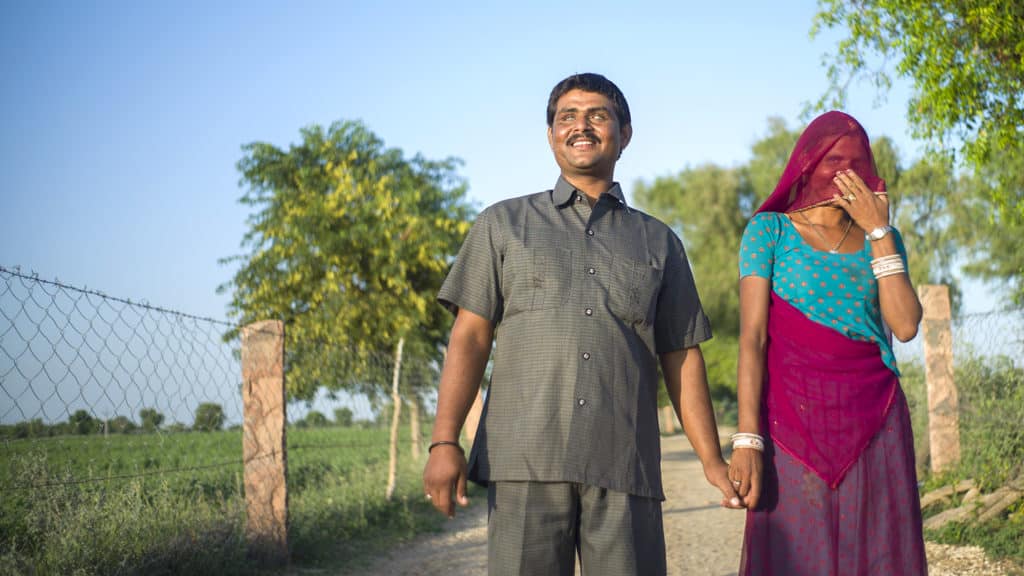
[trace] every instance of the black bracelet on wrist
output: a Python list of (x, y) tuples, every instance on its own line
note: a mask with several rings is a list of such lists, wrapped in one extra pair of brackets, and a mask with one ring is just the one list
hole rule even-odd
[(453, 446), (459, 450), (464, 456), (465, 454), (464, 450), (458, 442), (454, 441), (444, 440), (439, 440), (441, 441), (436, 441), (430, 444), (428, 450), (428, 455), (435, 447), (443, 445), (449, 445)]

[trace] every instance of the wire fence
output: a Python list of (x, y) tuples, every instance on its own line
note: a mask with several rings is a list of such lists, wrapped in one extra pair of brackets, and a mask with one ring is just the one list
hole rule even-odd
[[(139, 553), (138, 566), (152, 561), (153, 549), (210, 533), (227, 548), (215, 554), (220, 558), (237, 557), (245, 525), (241, 345), (236, 325), (111, 296), (11, 268), (0, 267), (0, 564), (21, 565), (50, 574), (82, 571), (81, 550), (97, 550), (121, 561)], [(403, 404), (399, 435), (398, 504), (385, 500), (384, 489), (389, 470), (391, 387), (395, 361), (392, 352), (359, 352), (327, 343), (303, 343), (304, 358), (291, 357), (284, 366), (298, 379), (300, 366), (318, 366), (315, 394), (287, 403), (287, 433), (289, 516), (298, 545), (311, 539), (344, 537), (383, 515), (407, 516), (407, 511), (392, 508), (420, 493), (422, 430), (431, 424), (439, 364), (436, 358), (404, 357), (399, 382)], [(96, 526), (111, 527), (110, 543), (97, 543)], [(198, 551), (175, 551), (185, 563)], [(83, 547), (75, 533), (91, 542)]]
[[(240, 534), (244, 523), (241, 342), (224, 334), (237, 334), (239, 326), (110, 296), (0, 266), (0, 559), (48, 566), (54, 574), (78, 569), (62, 559), (81, 547), (69, 533), (93, 533), (100, 522), (120, 528), (108, 548), (154, 546), (120, 542), (128, 534), (175, 540), (167, 532)], [(296, 541), (339, 538), (384, 517), (410, 519), (403, 502), (419, 497), (424, 441), (432, 423), (441, 364), (438, 358), (409, 355), (402, 358), (399, 379), (400, 400), (398, 505), (385, 499), (383, 487), (389, 472), (390, 420), (395, 408), (390, 391), (397, 361), (394, 351), (355, 351), (325, 342), (286, 343), (285, 379), (314, 391), (287, 404), (287, 451), (289, 518)], [(953, 321), (955, 376), (960, 396), (963, 473), (996, 482), (1020, 473), (1024, 452), (1024, 308), (961, 316)], [(896, 347), (915, 427), (915, 438), (921, 471), (928, 472), (927, 395), (921, 337)], [(230, 550), (218, 552), (221, 557), (236, 550), (240, 537), (223, 539)], [(161, 523), (174, 527), (157, 531), (148, 523)], [(39, 559), (47, 553), (55, 559), (48, 565)], [(114, 522), (111, 509), (123, 512)]]
[[(989, 488), (1011, 480), (1024, 473), (1024, 389), (1024, 308), (1008, 308), (991, 312), (966, 314), (952, 319), (953, 373), (959, 401), (959, 422), (962, 462), (956, 473), (962, 476), (974, 478)], [(896, 354), (903, 374), (901, 380), (911, 408), (919, 472), (925, 473), (930, 470), (929, 452), (927, 385), (922, 337), (918, 336), (910, 342), (896, 345)]]
[[(68, 481), (81, 482), (154, 476), (241, 466), (237, 452), (203, 434), (224, 430), (240, 439), (241, 409), (238, 342), (222, 340), (229, 323), (168, 310), (45, 279), (16, 269), (0, 268), (0, 437), (3, 441), (0, 453), (8, 461), (26, 458), (28, 454), (47, 459)], [(14, 480), (6, 478), (5, 490), (53, 484), (41, 478)]]
[[(42, 478), (14, 480), (8, 475), (0, 490), (20, 490), (50, 486), (60, 482), (76, 484), (176, 474), (204, 473), (215, 468), (228, 468), (232, 477), (241, 472), (241, 374), (238, 338), (225, 341), (223, 334), (237, 332), (235, 325), (119, 298), (0, 266), (0, 455), (6, 463), (32, 455), (59, 467), (63, 481)], [(293, 470), (301, 475), (302, 450), (356, 450), (388, 455), (387, 418), (391, 406), (390, 389), (394, 359), (390, 353), (364, 352), (356, 363), (350, 351), (323, 343), (305, 348), (308, 364), (335, 368), (312, 398), (288, 402), (288, 426), (300, 431), (289, 438), (289, 450), (299, 454)], [(439, 370), (436, 359), (405, 358), (399, 386), (407, 400), (405, 423), (413, 416), (429, 423)], [(348, 430), (326, 439), (323, 430)], [(357, 387), (351, 382), (354, 366), (359, 365)], [(411, 443), (411, 430), (402, 429)]]

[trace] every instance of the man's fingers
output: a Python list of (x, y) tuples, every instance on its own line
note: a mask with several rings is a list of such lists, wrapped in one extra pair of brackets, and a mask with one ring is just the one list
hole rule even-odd
[(457, 489), (456, 493), (457, 497), (457, 501), (459, 505), (464, 507), (469, 505), (469, 500), (467, 494), (467, 480), (465, 475), (460, 475), (457, 485)]
[(723, 495), (723, 505), (730, 508), (742, 508), (742, 501), (736, 488), (735, 484), (731, 481), (727, 477), (724, 482), (719, 483), (719, 488)]
[(449, 518), (453, 518), (455, 513), (455, 508), (452, 499), (453, 494), (452, 493), (451, 487), (446, 487), (440, 491), (440, 493), (436, 499), (435, 506), (436, 507)]

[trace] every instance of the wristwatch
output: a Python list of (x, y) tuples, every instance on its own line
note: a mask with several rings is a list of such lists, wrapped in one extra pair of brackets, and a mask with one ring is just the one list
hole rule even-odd
[(893, 230), (892, 226), (886, 225), (879, 227), (875, 228), (866, 234), (867, 238), (872, 241), (876, 241), (883, 238)]

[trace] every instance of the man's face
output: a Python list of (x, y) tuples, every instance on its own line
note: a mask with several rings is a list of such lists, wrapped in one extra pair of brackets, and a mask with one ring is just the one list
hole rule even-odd
[(631, 137), (631, 126), (620, 126), (611, 101), (601, 94), (574, 89), (561, 96), (557, 102), (553, 123), (548, 130), (548, 140), (563, 175), (585, 175), (611, 179), (615, 163)]

